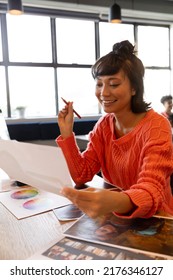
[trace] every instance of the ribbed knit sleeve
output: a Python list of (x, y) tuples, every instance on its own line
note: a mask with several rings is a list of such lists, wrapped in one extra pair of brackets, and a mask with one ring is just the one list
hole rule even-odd
[(63, 151), (68, 166), (72, 177), (75, 183), (78, 184), (82, 184), (92, 180), (93, 176), (99, 172), (101, 167), (100, 163), (97, 157), (97, 155), (94, 151), (94, 148), (91, 152), (87, 152), (87, 156), (85, 158), (85, 152), (81, 153), (78, 147), (73, 133), (72, 136), (67, 138), (68, 139), (63, 139), (60, 135), (56, 140), (56, 141), (58, 145)]
[(80, 184), (92, 180), (93, 176), (101, 169), (103, 178), (112, 184), (122, 188), (136, 206), (134, 211), (128, 215), (123, 215), (123, 217), (131, 218), (138, 217), (149, 217), (156, 213), (157, 210), (162, 210), (173, 214), (173, 200), (170, 188), (170, 176), (173, 172), (173, 150), (171, 130), (170, 125), (167, 119), (154, 111), (150, 110), (137, 126), (129, 133), (117, 139), (115, 134), (114, 125), (115, 120), (113, 114), (107, 114), (99, 120), (90, 134), (89, 141), (86, 151), (81, 154), (75, 142), (74, 134), (70, 137), (64, 140), (60, 137), (57, 138), (57, 143), (62, 149), (66, 159), (72, 177), (76, 184)]

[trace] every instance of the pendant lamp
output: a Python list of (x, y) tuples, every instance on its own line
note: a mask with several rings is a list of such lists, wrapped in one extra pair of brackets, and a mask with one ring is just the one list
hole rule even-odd
[(109, 14), (109, 22), (114, 23), (121, 23), (121, 9), (119, 5), (115, 3), (110, 7)]
[(8, 13), (12, 15), (19, 15), (23, 14), (23, 11), (22, 0), (8, 0)]

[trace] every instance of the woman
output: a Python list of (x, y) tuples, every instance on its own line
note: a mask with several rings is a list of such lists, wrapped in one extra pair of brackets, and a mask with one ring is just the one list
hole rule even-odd
[(136, 57), (133, 45), (127, 41), (123, 41), (114, 45), (112, 51), (97, 61), (92, 68), (92, 74), (96, 82), (96, 89), (95, 94), (104, 110), (107, 114), (99, 119), (89, 137), (89, 143), (86, 150), (82, 153), (78, 149), (73, 131), (73, 105), (70, 101), (59, 113), (58, 118), (58, 122), (61, 134), (57, 139), (57, 143), (62, 149), (66, 159), (72, 177), (76, 184), (81, 184), (86, 182), (92, 180), (93, 176), (101, 170), (103, 178), (108, 182), (121, 188), (122, 192), (89, 188), (85, 190), (78, 190), (66, 187), (62, 188), (62, 194), (68, 198), (90, 217), (95, 218), (101, 215), (106, 215), (111, 212), (118, 216), (125, 218), (129, 218), (142, 217), (146, 218), (150, 217), (160, 210), (173, 214), (173, 198), (171, 194), (170, 181), (170, 176), (173, 171), (173, 152), (170, 126), (168, 120), (164, 117), (150, 109), (150, 105), (143, 100), (143, 85), (144, 67), (140, 59)]

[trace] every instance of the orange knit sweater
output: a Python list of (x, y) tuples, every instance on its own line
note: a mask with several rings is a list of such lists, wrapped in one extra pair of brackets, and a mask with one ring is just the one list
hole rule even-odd
[(130, 216), (122, 215), (120, 216), (129, 218), (142, 217), (147, 218), (155, 214), (158, 210), (162, 210), (173, 215), (173, 198), (170, 187), (170, 176), (173, 172), (173, 149), (170, 125), (167, 119), (151, 109), (134, 129), (123, 137), (116, 139), (114, 128), (115, 119), (113, 114), (108, 114), (100, 118), (89, 136), (90, 140), (86, 150), (81, 154), (75, 140), (74, 134), (70, 137), (64, 140), (60, 135), (56, 140), (57, 144), (62, 148), (64, 154), (72, 177), (76, 184), (84, 183), (92, 180), (93, 176), (101, 170), (104, 179), (112, 184), (122, 188), (136, 206), (135, 210)]

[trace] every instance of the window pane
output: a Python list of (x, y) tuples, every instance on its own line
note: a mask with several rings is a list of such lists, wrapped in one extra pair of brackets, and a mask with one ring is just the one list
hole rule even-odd
[(146, 70), (145, 73), (145, 78), (144, 82), (145, 88), (145, 95), (147, 102), (152, 102), (152, 108), (159, 112), (162, 112), (164, 108), (160, 101), (160, 100), (162, 96), (171, 94), (170, 91), (170, 71), (168, 70)]
[(112, 48), (115, 43), (125, 40), (129, 40), (133, 45), (134, 43), (134, 28), (132, 24), (116, 24), (101, 22), (99, 23), (100, 39), (100, 56), (102, 56), (106, 54), (111, 51), (112, 51)]
[(15, 16), (7, 15), (7, 26), (9, 45), (9, 57), (10, 61), (29, 62), (52, 62), (51, 43), (50, 21), (49, 17), (31, 16), (29, 15)]
[(0, 23), (0, 61), (2, 61), (2, 38), (1, 35), (2, 37), (1, 30), (1, 21)]
[(58, 86), (59, 102), (59, 106), (60, 110), (64, 105), (63, 101), (61, 100), (61, 96), (62, 97), (68, 101), (73, 101), (75, 110), (81, 115), (99, 114), (98, 113), (98, 104), (97, 100), (95, 96), (95, 82), (91, 75), (91, 70), (89, 69), (79, 68), (81, 69), (73, 68), (58, 68)]
[(145, 66), (150, 66), (168, 67), (169, 65), (169, 29), (166, 27), (141, 26), (140, 26), (138, 28), (138, 54), (140, 58), (143, 62)]
[(66, 63), (89, 64), (93, 64), (95, 59), (95, 47), (94, 26), (94, 22), (81, 20), (63, 19), (56, 19), (56, 27), (57, 45), (57, 49), (58, 63)]
[(39, 116), (51, 116), (56, 115), (55, 106), (55, 102), (54, 79), (54, 72), (52, 68), (20, 67), (9, 67), (10, 94), (12, 110), (12, 117), (18, 116), (16, 109), (16, 107), (22, 106), (26, 107), (26, 117)]
[(7, 117), (7, 97), (6, 99), (7, 95), (6, 91), (5, 76), (5, 71), (4, 67), (0, 66), (0, 108), (2, 111), (4, 116)]

